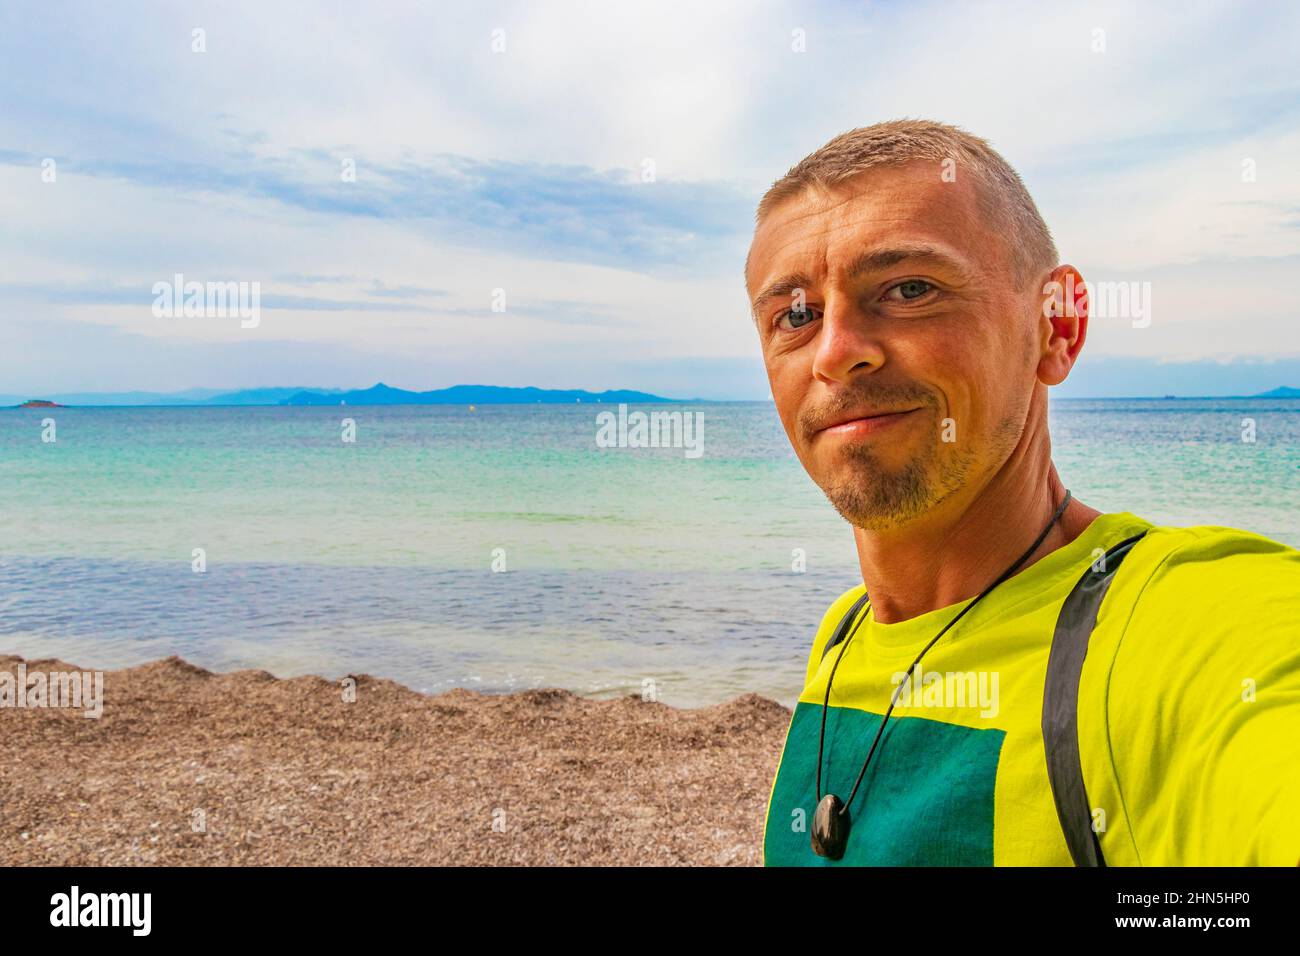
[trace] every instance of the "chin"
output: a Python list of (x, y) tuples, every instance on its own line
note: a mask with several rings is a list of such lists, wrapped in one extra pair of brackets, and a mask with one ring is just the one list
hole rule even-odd
[(889, 471), (880, 469), (874, 459), (869, 463), (860, 461), (844, 469), (836, 469), (842, 479), (819, 484), (831, 503), (846, 521), (863, 530), (884, 530), (904, 524), (929, 510), (935, 502), (934, 489), (923, 463), (914, 459), (901, 469)]

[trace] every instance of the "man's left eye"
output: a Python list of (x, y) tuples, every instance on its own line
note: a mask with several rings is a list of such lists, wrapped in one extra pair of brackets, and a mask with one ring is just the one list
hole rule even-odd
[(894, 286), (886, 292), (886, 297), (904, 301), (919, 298), (935, 288), (931, 284), (923, 280), (908, 280)]

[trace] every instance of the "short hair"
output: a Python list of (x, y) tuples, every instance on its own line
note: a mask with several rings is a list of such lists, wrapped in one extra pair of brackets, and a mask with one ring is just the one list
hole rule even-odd
[(1037, 270), (1054, 268), (1058, 263), (1058, 253), (1049, 230), (1019, 175), (988, 142), (955, 126), (927, 120), (900, 119), (843, 132), (796, 164), (765, 193), (757, 208), (755, 223), (759, 223), (778, 205), (812, 187), (827, 189), (867, 170), (913, 162), (955, 160), (957, 168), (974, 172), (977, 183), (976, 194), (983, 210), (1006, 237), (1017, 284), (1027, 282)]

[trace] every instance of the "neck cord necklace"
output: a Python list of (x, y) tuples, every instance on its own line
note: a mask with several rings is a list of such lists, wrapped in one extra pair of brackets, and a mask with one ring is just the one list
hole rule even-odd
[(849, 644), (870, 611), (869, 602), (845, 640), (829, 675), (823, 707), (819, 741), (816, 786), (817, 802), (811, 836), (812, 849), (819, 855), (834, 860), (842, 858), (848, 839), (850, 824), (849, 807), (854, 799), (894, 707), (924, 654), (969, 611), (994, 589), (1014, 574), (1042, 543), (1071, 500), (1069, 489), (1045, 528), (1025, 553), (990, 585), (956, 615), (925, 647), (915, 659), (895, 692), (847, 801), (842, 802), (833, 792), (822, 796), (821, 775), (825, 731), (830, 692), (836, 670)]

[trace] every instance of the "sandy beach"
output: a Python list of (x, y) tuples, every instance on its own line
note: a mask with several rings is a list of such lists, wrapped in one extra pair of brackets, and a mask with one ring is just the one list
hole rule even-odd
[[(492, 696), (461, 689), (429, 697), (387, 680), (356, 675), (355, 701), (346, 702), (343, 683), (316, 677), (278, 679), (261, 670), (214, 674), (174, 657), (133, 668), (104, 672), (103, 716), (91, 719), (74, 709), (0, 706), (0, 865), (759, 865), (764, 811), (790, 711), (772, 700), (750, 694), (716, 706), (685, 711), (634, 697), (593, 701), (555, 688)], [(0, 673), (79, 671), (70, 663), (0, 655)]]

